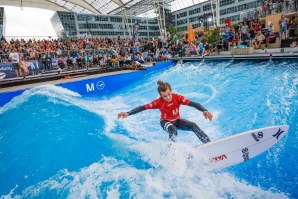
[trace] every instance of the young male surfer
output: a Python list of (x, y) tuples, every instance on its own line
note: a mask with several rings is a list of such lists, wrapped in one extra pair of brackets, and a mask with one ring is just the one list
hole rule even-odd
[(183, 96), (178, 94), (173, 93), (170, 84), (162, 81), (158, 81), (158, 90), (160, 97), (148, 104), (134, 108), (134, 109), (128, 112), (121, 112), (118, 114), (118, 118), (125, 118), (129, 116), (140, 112), (149, 109), (159, 109), (161, 112), (161, 116), (160, 123), (163, 129), (169, 133), (169, 139), (174, 142), (176, 138), (177, 134), (177, 129), (186, 130), (190, 130), (194, 132), (200, 140), (204, 143), (210, 142), (209, 138), (198, 126), (198, 125), (193, 122), (180, 118), (179, 109), (181, 104), (191, 106), (203, 112), (204, 117), (212, 121), (213, 116), (212, 113), (205, 109), (201, 104), (191, 101)]

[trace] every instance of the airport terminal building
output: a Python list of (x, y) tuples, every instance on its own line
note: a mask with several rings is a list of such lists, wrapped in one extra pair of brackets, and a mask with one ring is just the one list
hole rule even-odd
[(50, 20), (58, 37), (65, 37), (63, 36), (74, 37), (90, 36), (99, 37), (114, 38), (120, 36), (121, 38), (125, 38), (129, 37), (129, 30), (131, 30), (134, 24), (139, 23), (139, 38), (151, 38), (159, 35), (159, 27), (155, 18), (129, 17), (127, 20), (130, 27), (128, 29), (123, 16), (111, 15), (102, 15), (80, 14), (72, 12), (67, 12), (57, 11)]
[[(142, 1), (136, 1), (132, 0), (117, 6), (112, 1), (104, 3), (104, 1), (96, 0), (89, 3), (85, 1), (81, 1), (77, 4), (72, 4), (71, 2), (62, 0), (56, 1), (53, 0), (49, 1), (43, 1), (43, 8), (47, 3), (46, 9), (50, 9), (56, 11), (51, 20), (51, 22), (58, 37), (80, 37), (84, 36), (91, 37), (103, 37), (112, 38), (117, 37), (126, 38), (131, 37), (133, 26), (137, 23), (139, 24), (138, 35), (139, 38), (152, 38), (160, 35), (162, 27), (168, 29), (171, 24), (179, 33), (187, 31), (189, 24), (196, 28), (204, 26), (213, 26), (217, 18), (219, 21), (218, 25), (222, 26), (226, 20), (230, 20), (233, 24), (242, 21), (251, 20), (255, 18), (255, 12), (257, 8), (262, 13), (262, 8), (263, 0), (223, 0), (203, 1), (199, 0), (187, 1), (179, 1), (175, 2), (170, 0), (163, 0), (163, 3), (156, 4), (155, 1), (151, 2), (146, 0)], [(289, 0), (287, 4), (280, 9), (280, 13), (289, 13), (297, 11), (298, 0)], [(5, 27), (5, 16), (4, 8), (0, 8), (0, 35), (3, 34)], [(273, 13), (275, 11), (279, 1), (273, 1)], [(33, 6), (34, 2), (30, 2), (30, 7), (40, 7), (40, 2)], [(127, 9), (126, 14), (122, 9)], [(145, 14), (151, 11), (151, 14)], [(26, 2), (23, 2), (25, 7)], [(162, 24), (164, 20), (166, 23)], [(11, 5), (13, 2), (9, 2)]]

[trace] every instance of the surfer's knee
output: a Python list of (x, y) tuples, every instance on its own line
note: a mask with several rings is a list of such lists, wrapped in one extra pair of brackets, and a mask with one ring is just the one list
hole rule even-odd
[(168, 126), (167, 131), (169, 134), (169, 138), (173, 141), (175, 141), (177, 136), (177, 131), (176, 127), (172, 124)]
[(163, 127), (165, 131), (169, 133), (169, 139), (174, 142), (175, 142), (177, 135), (177, 130), (175, 126), (170, 122), (166, 122)]

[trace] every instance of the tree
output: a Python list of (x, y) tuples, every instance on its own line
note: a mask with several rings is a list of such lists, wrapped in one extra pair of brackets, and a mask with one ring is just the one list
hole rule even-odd
[(172, 35), (178, 34), (177, 33), (177, 31), (173, 25), (171, 24), (168, 28), (168, 32)]
[(203, 37), (201, 41), (204, 43), (207, 42), (211, 45), (214, 46), (212, 45), (216, 45), (217, 42), (221, 40), (221, 35), (220, 37), (219, 30), (217, 29), (213, 29), (215, 30), (210, 30), (207, 35)]

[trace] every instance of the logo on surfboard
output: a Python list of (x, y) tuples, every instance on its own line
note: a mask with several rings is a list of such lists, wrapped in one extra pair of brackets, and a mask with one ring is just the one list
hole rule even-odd
[(258, 132), (257, 134), (253, 133), (251, 133), (252, 136), (255, 140), (257, 143), (262, 137), (263, 139), (263, 132)]
[(244, 161), (246, 161), (250, 159), (249, 156), (249, 152), (248, 148), (244, 148), (243, 150), (242, 148), (242, 152)]
[(281, 131), (280, 127), (278, 131), (276, 134), (275, 134), (271, 136), (276, 137), (277, 141), (279, 138), (279, 136), (285, 131)]
[(210, 162), (216, 162), (221, 161), (228, 158), (227, 157), (225, 154), (221, 154), (223, 155), (220, 155), (211, 159)]

